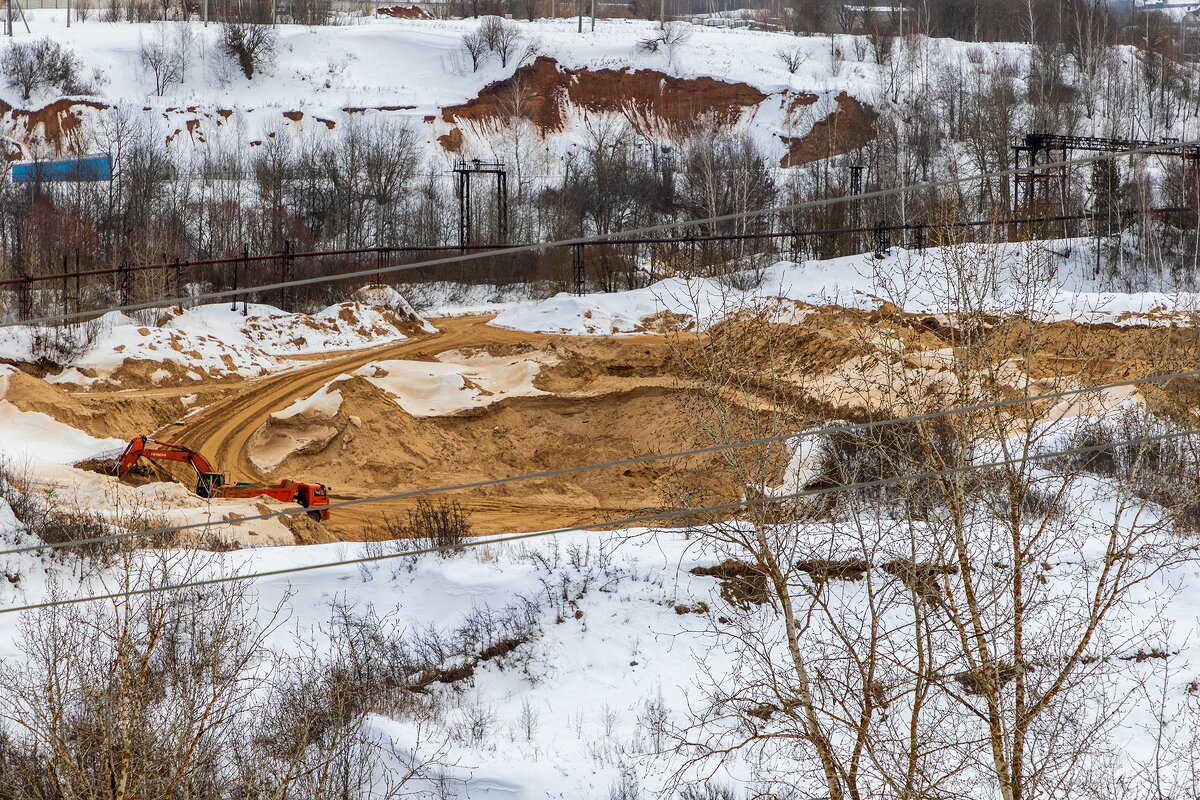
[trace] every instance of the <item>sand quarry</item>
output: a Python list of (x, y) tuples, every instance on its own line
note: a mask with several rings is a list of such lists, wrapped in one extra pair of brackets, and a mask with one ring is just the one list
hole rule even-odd
[[(334, 502), (479, 481), (705, 446), (717, 440), (707, 423), (713, 365), (719, 375), (721, 401), (739, 410), (734, 433), (748, 437), (849, 419), (955, 402), (955, 345), (969, 337), (983, 345), (973, 369), (1015, 396), (1191, 368), (1196, 363), (1196, 329), (1178, 326), (1049, 324), (993, 319), (971, 324), (905, 313), (886, 306), (871, 312), (779, 300), (768, 308), (733, 315), (709, 330), (703, 357), (687, 320), (647, 322), (657, 332), (618, 336), (567, 336), (507, 330), (488, 324), (492, 316), (451, 317), (405, 327), (404, 339), (329, 353), (284, 353), (262, 374), (161, 372), (133, 359), (101, 385), (83, 386), (55, 378), (42, 363), (13, 363), (4, 379), (3, 403), (21, 412), (37, 412), (98, 439), (126, 441), (141, 432), (201, 450), (235, 481), (274, 481), (285, 477), (328, 484)], [(743, 490), (718, 477), (719, 453), (532, 480), (454, 493), (478, 533), (536, 530), (619, 519), (677, 505), (682, 497), (734, 500)], [(319, 525), (303, 518), (231, 526), (226, 536), (242, 544), (376, 539), (388, 536), (386, 520), (400, 518), (413, 499), (337, 508), (329, 522)], [(195, 477), (178, 465), (146, 464), (124, 480), (143, 502), (167, 512), (203, 508), (207, 519), (226, 519), (278, 506), (266, 502), (202, 501), (189, 493)], [(50, 485), (86, 498), (116, 492), (104, 458), (54, 469)], [(1089, 404), (1042, 404), (1040, 417), (1103, 411), (1134, 394), (1127, 388), (1090, 396)], [(1195, 400), (1196, 381), (1175, 381), (1166, 389), (1146, 389), (1139, 397), (1167, 411)]]

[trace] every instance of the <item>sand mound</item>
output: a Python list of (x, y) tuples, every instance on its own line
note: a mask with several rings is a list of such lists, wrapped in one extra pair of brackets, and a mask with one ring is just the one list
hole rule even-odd
[(342, 392), (334, 387), (344, 382), (339, 378), (327, 384), (320, 390), (309, 397), (298, 400), (287, 409), (271, 414), (267, 423), (258, 429), (249, 441), (250, 459), (259, 470), (268, 473), (274, 470), (290, 455), (319, 454), (338, 433), (338, 428), (331, 424), (342, 407)]
[(21, 410), (44, 413), (58, 421), (99, 438), (115, 437), (126, 440), (137, 434), (156, 429), (186, 413), (179, 396), (159, 396), (152, 398), (132, 396), (112, 396), (101, 398), (91, 398), (87, 395), (73, 395), (58, 386), (22, 372), (14, 372), (6, 377), (7, 388), (2, 397)]
[[(706, 330), (702, 354), (692, 331), (618, 337), (563, 337), (502, 331), (480, 321), (446, 323), (447, 333), (350, 361), (341, 375), (329, 367), (307, 377), (280, 376), (268, 401), (237, 400), (194, 416), (186, 430), (219, 425), (201, 448), (233, 473), (321, 482), (331, 487), (335, 501), (504, 477), (706, 446), (716, 441), (805, 429), (828, 420), (858, 421), (887, 413), (959, 405), (955, 382), (964, 369), (957, 346), (965, 337), (988, 346), (970, 367), (1002, 391), (1041, 391), (1171, 369), (1171, 353), (1188, 355), (1191, 332), (1164, 328), (1101, 327), (1064, 323), (1039, 326), (1020, 320), (962, 320), (906, 315), (891, 307), (862, 310), (784, 302), (727, 318)], [(459, 495), (482, 530), (510, 530), (596, 521), (681, 503), (723, 502), (744, 495), (718, 453), (674, 462), (656, 462), (492, 487)], [(337, 510), (324, 530), (348, 538), (366, 538), (384, 514), (404, 513), (404, 503)], [(754, 478), (767, 487), (782, 482), (790, 453), (768, 447), (766, 474)], [(710, 402), (714, 387), (732, 406), (728, 428), (715, 431)], [(1200, 396), (1200, 381), (1172, 383), (1170, 396)], [(235, 431), (218, 417), (232, 412), (248, 422)], [(1062, 415), (1072, 410), (1039, 408), (1037, 413)], [(237, 448), (220, 451), (236, 435)]]
[[(583, 397), (534, 396), (510, 398), (454, 416), (416, 417), (398, 408), (390, 395), (363, 378), (353, 378), (337, 384), (344, 399), (337, 415), (326, 423), (338, 431), (320, 446), (297, 448), (278, 464), (275, 474), (299, 475), (331, 485), (339, 495), (364, 496), (540, 471), (698, 446), (705, 438), (695, 421), (696, 398), (690, 390), (647, 387)], [(668, 504), (677, 486), (708, 487), (712, 493), (727, 494), (733, 487), (717, 484), (713, 458), (694, 458), (685, 462), (642, 465), (491, 488), (486, 496), (531, 498), (543, 503), (585, 508), (645, 508)], [(304, 423), (295, 418), (270, 420), (257, 443), (266, 447), (275, 436), (299, 438), (305, 434)]]

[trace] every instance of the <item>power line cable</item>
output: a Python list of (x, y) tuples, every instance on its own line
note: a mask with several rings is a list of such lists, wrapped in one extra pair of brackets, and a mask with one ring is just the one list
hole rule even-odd
[[(697, 448), (669, 453), (633, 457), (611, 461), (459, 484), (439, 486), (386, 495), (342, 501), (320, 507), (330, 511), (351, 506), (408, 499), (425, 495), (477, 489), (531, 480), (551, 478), (655, 461), (690, 457), (741, 448), (779, 443), (795, 439), (827, 435), (835, 432), (862, 431), (903, 423), (923, 422), (954, 415), (968, 414), (1037, 402), (1061, 399), (1091, 392), (1170, 381), (1179, 378), (1200, 377), (1199, 369), (1182, 372), (1157, 375), (1043, 394), (889, 419), (839, 425), (830, 425), (798, 432)], [(55, 542), (0, 551), (0, 556), (105, 543), (127, 539), (175, 533), (236, 523), (261, 520), (308, 513), (313, 509), (306, 507), (298, 507), (223, 520), (191, 523), (142, 531), (130, 531), (85, 539)]]
[(467, 253), (403, 265), (380, 266), (327, 276), (301, 278), (252, 287), (208, 292), (185, 297), (169, 298), (149, 302), (119, 305), (90, 311), (29, 318), (13, 322), (0, 323), (0, 328), (86, 318), (117, 311), (129, 311), (247, 295), (295, 286), (319, 284), (476, 260), (501, 255), (512, 255), (544, 249), (603, 242), (613, 238), (642, 235), (676, 228), (709, 225), (775, 213), (797, 211), (834, 204), (891, 197), (900, 194), (941, 188), (1047, 170), (1083, 165), (1135, 155), (1160, 153), (1164, 150), (1200, 146), (1200, 140), (1189, 140), (1024, 167), (1012, 168), (976, 175), (924, 182), (875, 191), (780, 206), (749, 210), (705, 218), (666, 223), (621, 231), (547, 242), (519, 245), (472, 253)]
[(1114, 447), (1147, 444), (1175, 439), (1200, 433), (1200, 428), (1122, 440), (938, 470), (772, 496), (764, 496), (723, 504), (671, 510), (652, 514), (527, 533), (472, 540), (458, 545), (435, 546), (407, 551), (283, 568), (242, 575), (229, 575), (178, 584), (148, 587), (120, 592), (49, 601), (0, 609), (0, 614), (28, 611), (89, 602), (118, 599), (300, 573), (332, 568), (361, 565), (399, 558), (535, 539), (571, 532), (625, 527), (655, 520), (685, 517), (697, 514), (731, 510), (858, 489), (876, 488), (921, 479), (950, 476), (967, 472), (1096, 452)]

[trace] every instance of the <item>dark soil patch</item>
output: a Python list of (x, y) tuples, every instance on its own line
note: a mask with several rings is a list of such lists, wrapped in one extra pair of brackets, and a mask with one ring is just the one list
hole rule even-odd
[(800, 561), (795, 564), (796, 568), (808, 574), (819, 589), (829, 580), (835, 580), (858, 581), (863, 579), (872, 566), (871, 562), (864, 559), (834, 560), (824, 560), (817, 559)]
[(415, 5), (406, 7), (402, 6), (382, 7), (377, 9), (376, 13), (380, 16), (402, 19), (432, 19), (433, 15)]
[(678, 604), (673, 607), (677, 615), (694, 614), (706, 614), (709, 610), (709, 606), (704, 601), (699, 601), (690, 605), (684, 604)]
[(722, 597), (731, 604), (742, 606), (767, 604), (770, 598), (766, 577), (763, 572), (753, 565), (736, 559), (728, 559), (713, 567), (696, 567), (691, 570), (691, 574), (716, 577), (720, 582)]
[[(513, 77), (484, 87), (477, 97), (463, 104), (444, 108), (441, 116), (445, 122), (478, 121), (511, 117), (515, 114), (531, 121), (545, 133), (559, 131), (566, 127), (567, 105), (574, 105), (592, 113), (621, 113), (641, 132), (662, 124), (679, 127), (693, 126), (703, 111), (724, 125), (736, 122), (745, 108), (755, 107), (768, 96), (748, 84), (726, 82), (707, 77), (681, 79), (653, 70), (565, 69), (553, 59), (542, 56), (532, 64), (519, 68)], [(521, 103), (513, 103), (516, 87), (520, 90)]]
[(878, 117), (878, 112), (842, 91), (835, 99), (838, 107), (834, 112), (814, 124), (809, 133), (801, 137), (781, 137), (790, 150), (780, 161), (780, 167), (791, 167), (844, 154), (863, 147), (876, 138), (875, 122)]
[(883, 565), (884, 571), (898, 579), (923, 602), (929, 605), (941, 607), (945, 607), (944, 592), (939, 577), (958, 573), (957, 567), (916, 562), (909, 559), (895, 559)]

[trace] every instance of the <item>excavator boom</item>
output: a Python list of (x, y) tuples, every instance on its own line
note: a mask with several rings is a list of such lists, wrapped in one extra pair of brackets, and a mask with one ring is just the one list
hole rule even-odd
[(152, 459), (176, 461), (190, 464), (199, 475), (216, 473), (216, 469), (202, 454), (187, 447), (142, 436), (138, 436), (132, 440), (118, 460), (117, 469), (117, 477), (122, 477), (132, 468), (139, 458), (144, 456)]

